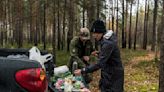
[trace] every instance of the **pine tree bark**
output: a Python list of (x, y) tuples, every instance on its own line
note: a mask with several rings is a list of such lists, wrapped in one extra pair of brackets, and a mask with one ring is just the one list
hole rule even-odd
[(96, 0), (97, 2), (96, 1), (97, 5), (97, 19), (101, 18), (100, 17), (100, 0)]
[(131, 34), (132, 28), (131, 30), (132, 22), (132, 4), (133, 2), (131, 0), (130, 9), (130, 19), (129, 32), (129, 42), (128, 40), (129, 44), (128, 47), (130, 50), (132, 46), (131, 45), (132, 41), (130, 40), (132, 39)]
[(75, 19), (74, 14), (75, 16), (74, 11), (74, 5), (73, 7), (74, 3), (74, 0), (69, 0), (69, 20), (68, 18), (69, 22), (69, 28), (67, 36), (67, 51), (69, 51), (70, 46), (69, 48), (70, 42), (71, 41), (73, 37), (74, 27), (74, 17)]
[(125, 21), (125, 29), (124, 36), (125, 34), (124, 39), (124, 48), (128, 47), (127, 46), (127, 39), (128, 27), (128, 0), (126, 0), (126, 11), (125, 18), (126, 16)]
[(116, 35), (118, 38), (118, 9), (119, 11), (118, 4), (118, 0), (117, 1), (117, 14), (116, 27)]
[(60, 25), (61, 27), (60, 23), (61, 25), (60, 20), (61, 22), (60, 15), (60, 1), (58, 0), (57, 1), (58, 9), (57, 7), (58, 11), (57, 13), (58, 23), (58, 43), (57, 47), (59, 51), (61, 48), (61, 32)]
[(16, 13), (16, 21), (15, 30), (17, 34), (16, 41), (16, 42), (18, 46), (18, 48), (22, 47), (23, 39), (23, 19), (22, 21), (23, 17), (23, 9), (22, 11), (23, 7), (22, 5), (24, 5), (22, 3), (24, 2), (21, 0), (17, 0), (17, 2), (15, 2), (17, 12)]
[(87, 5), (87, 18), (88, 16), (87, 26), (90, 30), (91, 29), (92, 23), (95, 21), (96, 17), (96, 5), (95, 7), (96, 3), (95, 0), (90, 0), (88, 1), (89, 3)]
[(30, 43), (33, 43), (34, 37), (34, 31), (33, 18), (34, 17), (33, 14), (33, 8), (32, 10), (33, 4), (32, 6), (33, 0), (29, 0), (30, 12), (30, 20), (29, 18), (30, 22), (30, 35), (29, 33), (30, 37)]
[(124, 24), (124, 0), (122, 0), (122, 48), (125, 48), (125, 38), (124, 27), (125, 29)]
[(114, 18), (115, 12), (114, 1), (116, 0), (112, 0), (112, 30), (115, 31), (114, 28)]
[(54, 55), (53, 59), (55, 64), (56, 62), (56, 6), (55, 8), (56, 4), (56, 0), (54, 0), (53, 3), (53, 17), (54, 15), (53, 20), (53, 33), (52, 42), (53, 52), (53, 57)]
[(85, 14), (86, 6), (86, 2), (87, 1), (83, 0), (83, 4), (82, 17), (83, 23), (83, 27), (85, 27)]
[(163, 1), (163, 8), (162, 12), (163, 14), (161, 24), (160, 37), (160, 57), (159, 70), (159, 88), (158, 92), (164, 92), (164, 26), (163, 28), (164, 22), (164, 0)]
[(153, 26), (152, 39), (152, 43), (151, 50), (154, 51), (155, 51), (155, 47), (156, 43), (155, 45), (156, 39), (156, 33), (157, 29), (156, 31), (157, 27), (156, 29), (157, 21), (157, 14), (158, 4), (158, 0), (154, 0), (155, 5), (154, 8), (153, 22)]
[(134, 36), (134, 50), (136, 50), (136, 45), (137, 37), (138, 25), (138, 16), (139, 4), (139, 0), (138, 0), (137, 4), (137, 8), (136, 19), (135, 31)]
[(145, 12), (144, 25), (144, 29), (143, 42), (143, 49), (146, 50), (147, 48), (147, 17), (148, 11), (147, 7), (148, 9), (147, 4), (147, 0), (145, 0)]
[(62, 50), (64, 50), (65, 42), (65, 33), (66, 21), (65, 23), (66, 19), (66, 11), (67, 5), (66, 7), (67, 1), (68, 0), (64, 0), (64, 7), (63, 20), (63, 31), (62, 40), (63, 38), (62, 43)]
[[(38, 16), (37, 18), (38, 14), (38, 5), (38, 1), (35, 2), (33, 8), (34, 9), (32, 16), (33, 14), (37, 14), (31, 17), (33, 17), (33, 23), (34, 27), (33, 25), (34, 29), (33, 27), (34, 33), (34, 46), (38, 46), (38, 29), (37, 31), (38, 24), (37, 26), (38, 20)], [(37, 7), (37, 8), (34, 8), (35, 7)]]
[(46, 48), (46, 1), (44, 1), (44, 5), (43, 18), (43, 34), (42, 35), (43, 39), (44, 51)]

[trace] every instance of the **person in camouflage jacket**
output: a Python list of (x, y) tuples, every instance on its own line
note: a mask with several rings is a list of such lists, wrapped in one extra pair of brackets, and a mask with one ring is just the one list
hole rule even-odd
[[(71, 57), (69, 63), (68, 61), (68, 66), (72, 73), (73, 72), (74, 72), (72, 68), (73, 66), (73, 62), (77, 62), (78, 67), (76, 68), (82, 68), (87, 66), (91, 64), (89, 62), (91, 53), (93, 50), (93, 46), (91, 41), (90, 40), (90, 33), (88, 29), (86, 28), (81, 28), (80, 31), (79, 35), (75, 37), (71, 40), (70, 47), (70, 55)], [(83, 76), (86, 83), (89, 83), (91, 80), (91, 78), (86, 74), (83, 75)]]

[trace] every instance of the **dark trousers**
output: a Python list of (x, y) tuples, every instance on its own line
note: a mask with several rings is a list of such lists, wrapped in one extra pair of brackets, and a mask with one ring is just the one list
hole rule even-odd
[[(101, 78), (100, 82), (100, 86), (99, 84), (101, 92), (124, 92), (124, 71), (122, 70), (123, 71), (118, 71), (113, 73), (109, 76), (112, 76), (110, 78), (112, 79), (106, 79), (108, 80), (104, 79), (102, 80)], [(108, 84), (104, 84), (107, 83), (108, 82)]]

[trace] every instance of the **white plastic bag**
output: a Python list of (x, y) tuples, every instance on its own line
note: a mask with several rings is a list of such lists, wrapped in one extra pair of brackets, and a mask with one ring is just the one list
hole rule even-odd
[(65, 73), (70, 70), (69, 69), (66, 65), (63, 66), (61, 66), (54, 68), (54, 74), (57, 75), (63, 73)]
[(53, 58), (52, 54), (47, 54), (42, 56), (39, 49), (38, 48), (34, 46), (35, 47), (32, 47), (29, 51), (29, 59), (32, 60), (38, 61), (42, 66), (42, 68), (46, 69), (45, 68), (44, 63), (45, 63)]

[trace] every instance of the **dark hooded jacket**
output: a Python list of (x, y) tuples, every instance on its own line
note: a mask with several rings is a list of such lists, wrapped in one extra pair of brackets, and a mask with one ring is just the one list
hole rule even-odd
[(121, 60), (120, 53), (119, 49), (117, 45), (117, 39), (115, 35), (113, 33), (112, 35), (109, 39), (103, 38), (102, 38), (100, 42), (101, 50), (99, 54), (99, 59), (97, 64), (88, 66), (88, 67), (82, 69), (82, 73), (90, 73), (95, 71), (99, 69), (101, 69), (101, 77), (100, 81), (99, 86), (101, 90), (101, 92), (123, 92), (124, 75), (124, 70)]

